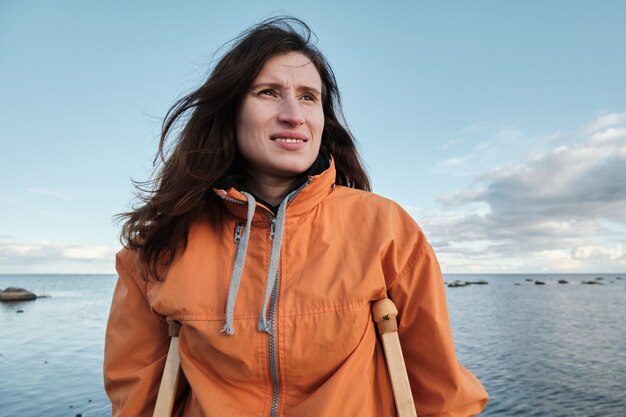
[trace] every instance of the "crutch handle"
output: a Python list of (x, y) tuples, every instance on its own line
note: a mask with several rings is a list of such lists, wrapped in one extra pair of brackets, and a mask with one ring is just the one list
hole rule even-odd
[(379, 334), (393, 332), (398, 330), (397, 322), (396, 318), (398, 314), (398, 311), (395, 305), (389, 298), (379, 300), (372, 302), (372, 312), (374, 321), (377, 323)]
[(398, 311), (394, 303), (389, 298), (378, 300), (373, 302), (371, 308), (374, 321), (376, 322), (385, 354), (386, 363), (390, 378), (398, 417), (417, 417), (416, 411), (409, 382), (408, 376), (399, 340), (397, 319)]

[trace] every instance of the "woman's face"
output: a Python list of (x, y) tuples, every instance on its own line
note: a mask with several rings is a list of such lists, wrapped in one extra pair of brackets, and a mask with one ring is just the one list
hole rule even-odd
[(244, 98), (236, 120), (237, 145), (241, 154), (245, 160), (247, 174), (259, 179), (270, 180), (286, 180), (304, 172), (314, 163), (319, 151), (324, 124), (324, 117), (321, 98), (322, 84), (320, 76), (314, 64), (303, 54), (292, 52), (271, 57), (265, 64)]

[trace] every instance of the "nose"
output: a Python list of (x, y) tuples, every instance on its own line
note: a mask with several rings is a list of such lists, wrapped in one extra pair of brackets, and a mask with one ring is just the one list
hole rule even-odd
[(280, 112), (278, 116), (279, 122), (288, 124), (294, 126), (302, 125), (305, 121), (305, 117), (304, 112), (299, 102), (295, 97), (291, 95), (287, 95), (281, 102)]

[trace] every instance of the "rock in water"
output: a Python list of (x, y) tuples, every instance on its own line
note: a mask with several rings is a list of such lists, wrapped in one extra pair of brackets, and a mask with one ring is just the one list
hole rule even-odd
[(535, 281), (535, 285), (546, 285), (545, 282), (541, 281), (537, 281), (539, 280)]
[(37, 295), (31, 292), (21, 288), (10, 287), (3, 290), (5, 291), (0, 291), (0, 301), (5, 301), (9, 302), (14, 301), (22, 301), (35, 300), (37, 297)]
[(565, 280), (562, 279), (557, 282), (560, 284), (568, 284), (568, 282), (569, 281)]
[(453, 288), (460, 287), (464, 287), (470, 285), (471, 285), (471, 283), (466, 281), (465, 282), (459, 281), (458, 280), (454, 282), (447, 285), (447, 287)]

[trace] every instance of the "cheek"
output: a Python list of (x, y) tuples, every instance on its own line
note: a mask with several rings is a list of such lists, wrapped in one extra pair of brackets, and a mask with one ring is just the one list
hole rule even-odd
[(312, 119), (312, 123), (314, 127), (315, 132), (316, 132), (318, 137), (321, 137), (324, 128), (325, 122), (324, 114), (322, 110), (320, 110)]
[(247, 123), (241, 120), (237, 120), (236, 131), (236, 140), (238, 145), (242, 145), (245, 141), (246, 142), (250, 134), (249, 131)]
[(242, 156), (247, 160), (254, 156), (257, 152), (256, 149), (257, 147), (254, 139), (254, 135), (249, 126), (246, 122), (240, 122), (237, 126), (236, 137), (236, 141), (238, 149)]
[(236, 141), (240, 149), (254, 147), (259, 140), (259, 137), (262, 136), (262, 128), (258, 120), (253, 117), (250, 112), (243, 111), (236, 123)]
[(249, 135), (254, 132), (255, 127), (259, 127), (260, 119), (262, 118), (261, 113), (262, 108), (260, 109), (250, 98), (246, 98), (242, 104), (236, 119), (236, 124), (237, 134), (241, 133), (247, 135)]

